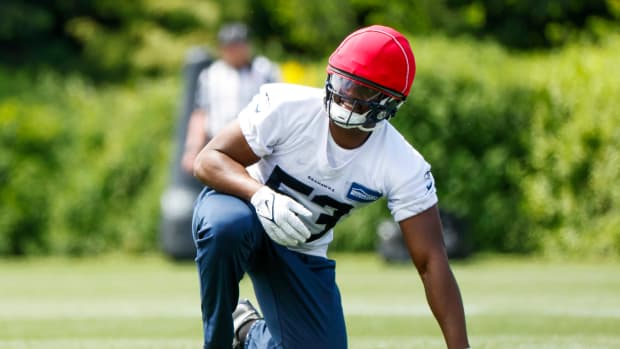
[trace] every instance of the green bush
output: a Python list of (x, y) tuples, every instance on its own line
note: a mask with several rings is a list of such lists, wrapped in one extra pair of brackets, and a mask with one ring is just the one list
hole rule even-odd
[[(0, 203), (0, 254), (22, 254), (39, 249), (44, 242), (46, 225), (50, 215), (51, 198), (47, 195), (53, 184), (50, 180), (62, 165), (62, 161), (56, 152), (49, 150), (62, 146), (67, 130), (50, 115), (51, 111), (39, 106), (23, 104), (14, 97), (0, 102)], [(40, 115), (36, 120), (32, 115)]]
[(42, 76), (31, 82), (28, 78), (0, 72), (7, 85), (0, 87), (1, 94), (6, 95), (5, 87), (12, 84), (19, 86), (17, 96), (0, 97), (0, 211), (0, 254), (55, 253), (84, 254), (120, 248), (126, 251), (140, 251), (155, 247), (159, 219), (159, 196), (165, 184), (174, 116), (173, 104), (177, 85), (172, 79), (144, 82), (125, 87), (104, 87), (96, 88), (77, 78), (62, 79), (54, 75)]
[(569, 253), (577, 255), (620, 255), (620, 180), (620, 99), (620, 81), (614, 67), (620, 58), (620, 38), (614, 37), (609, 40), (604, 48), (574, 46), (547, 59), (536, 57), (532, 61), (533, 84), (544, 91), (532, 120), (531, 137), (533, 142), (531, 160), (532, 171), (524, 177), (523, 184), (525, 213), (534, 224), (547, 253)]
[(491, 248), (510, 251), (529, 250), (534, 247), (536, 240), (529, 237), (528, 219), (521, 214), (519, 205), (522, 201), (522, 194), (519, 186), (521, 174), (526, 170), (530, 138), (521, 132), (528, 128), (537, 92), (519, 77), (522, 58), (512, 57), (492, 44), (482, 45), (469, 42), (451, 42), (436, 40), (417, 46), (420, 74), (411, 99), (394, 123), (431, 162), (438, 185), (441, 206), (465, 218), (470, 226), (470, 235), (478, 250)]

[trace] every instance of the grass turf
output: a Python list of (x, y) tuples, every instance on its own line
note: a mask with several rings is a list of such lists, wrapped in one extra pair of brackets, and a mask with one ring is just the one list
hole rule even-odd
[[(0, 348), (97, 349), (126, 348), (130, 349), (201, 348), (201, 334), (197, 274), (193, 263), (174, 263), (158, 256), (142, 257), (108, 256), (101, 258), (79, 259), (52, 259), (0, 260)], [(452, 264), (464, 297), (471, 343), (474, 348), (492, 348), (551, 349), (620, 348), (620, 264), (611, 262), (556, 262), (489, 256)], [(337, 273), (347, 320), (350, 349), (379, 348), (445, 348), (440, 331), (428, 308), (418, 276), (410, 265), (386, 265), (374, 255), (355, 255), (344, 254), (331, 256), (337, 260)], [(242, 283), (241, 295), (254, 299), (247, 277)]]

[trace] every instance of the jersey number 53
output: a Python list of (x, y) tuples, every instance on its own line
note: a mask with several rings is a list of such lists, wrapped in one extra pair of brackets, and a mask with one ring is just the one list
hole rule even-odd
[(310, 242), (318, 239), (324, 235), (335, 226), (339, 219), (348, 213), (354, 206), (340, 202), (326, 195), (312, 195), (313, 188), (298, 180), (284, 171), (278, 166), (276, 166), (265, 184), (277, 192), (284, 194), (280, 189), (280, 185), (283, 184), (289, 188), (299, 193), (308, 197), (310, 201), (322, 207), (329, 207), (334, 210), (332, 215), (321, 213), (314, 224), (320, 224), (326, 226), (320, 233), (310, 236), (306, 242)]

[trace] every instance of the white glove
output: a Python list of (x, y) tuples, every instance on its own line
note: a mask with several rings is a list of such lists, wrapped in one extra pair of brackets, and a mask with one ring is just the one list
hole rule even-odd
[(286, 246), (295, 246), (305, 241), (310, 237), (311, 233), (299, 218), (298, 214), (309, 218), (312, 214), (309, 210), (294, 200), (284, 195), (279, 194), (266, 186), (264, 186), (253, 194), (250, 201), (255, 208), (258, 216), (263, 227), (270, 238), (277, 243)]

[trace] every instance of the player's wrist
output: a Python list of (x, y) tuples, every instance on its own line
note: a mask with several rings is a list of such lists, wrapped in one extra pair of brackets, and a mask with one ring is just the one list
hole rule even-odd
[(275, 193), (271, 188), (265, 185), (263, 185), (251, 195), (250, 200), (250, 201), (253, 205), (257, 205), (263, 196), (267, 195), (274, 195)]

